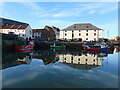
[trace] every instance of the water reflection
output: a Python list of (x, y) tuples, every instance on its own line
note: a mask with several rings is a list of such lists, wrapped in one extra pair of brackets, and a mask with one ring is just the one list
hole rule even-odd
[(114, 51), (115, 52), (120, 52), (120, 46), (115, 46)]
[(3, 56), (2, 65), (2, 69), (4, 69), (16, 66), (22, 64), (30, 64), (31, 60), (32, 62), (32, 57), (31, 53), (23, 53), (9, 52), (3, 52), (2, 56), (3, 54), (2, 58)]
[(86, 53), (88, 54), (84, 54), (78, 55), (80, 54), (76, 55), (68, 54), (59, 55), (59, 62), (60, 62), (69, 66), (73, 68), (81, 69), (88, 70), (89, 70), (98, 66), (101, 66), (102, 65), (103, 57), (104, 57), (101, 52), (101, 54), (92, 54)]
[(93, 68), (95, 68), (102, 65), (103, 64), (103, 60), (105, 56), (106, 58), (108, 54), (106, 53), (87, 53), (86, 51), (86, 53), (79, 51), (54, 51), (56, 52), (49, 50), (45, 50), (47, 51), (39, 51), (28, 53), (17, 53), (13, 52), (11, 53), (3, 54), (3, 69), (19, 65), (24, 64), (30, 64), (33, 58), (34, 59), (38, 59), (43, 61), (44, 65), (52, 64), (58, 62), (62, 63), (63, 64), (71, 67), (77, 69), (89, 70)]
[[(88, 52), (76, 51), (62, 51), (40, 50), (35, 52), (25, 53), (7, 52), (3, 53), (3, 78), (3, 88), (51, 88), (114, 88), (118, 87), (118, 83), (117, 62), (117, 53), (112, 54), (108, 54), (110, 53), (114, 53), (112, 51), (108, 53), (92, 53)], [(107, 59), (108, 58), (109, 63), (107, 64), (106, 65)]]

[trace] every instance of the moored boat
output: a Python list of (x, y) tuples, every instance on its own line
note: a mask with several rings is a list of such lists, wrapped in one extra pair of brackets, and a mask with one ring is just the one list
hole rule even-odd
[(54, 45), (50, 45), (50, 48), (54, 49), (52, 48), (57, 49), (65, 49), (66, 47), (66, 45), (56, 46), (54, 42)]
[(98, 53), (101, 52), (105, 53), (109, 50), (109, 46), (105, 44), (95, 44), (97, 45), (89, 46), (85, 45), (84, 48), (86, 50), (90, 52), (94, 52)]
[(16, 46), (15, 49), (18, 50), (29, 50), (33, 49), (35, 45), (34, 46), (34, 41), (32, 40), (27, 42), (29, 43), (21, 46)]

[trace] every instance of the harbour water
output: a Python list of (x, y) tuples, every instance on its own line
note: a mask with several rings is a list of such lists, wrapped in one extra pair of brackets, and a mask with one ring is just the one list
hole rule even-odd
[(84, 53), (80, 51), (69, 51), (65, 50), (61, 51), (51, 50), (38, 50), (30, 53), (14, 52), (3, 52), (2, 67), (3, 67), (2, 72), (2, 87), (5, 88), (118, 88), (118, 56), (120, 49), (119, 47), (115, 47), (114, 51), (109, 53)]

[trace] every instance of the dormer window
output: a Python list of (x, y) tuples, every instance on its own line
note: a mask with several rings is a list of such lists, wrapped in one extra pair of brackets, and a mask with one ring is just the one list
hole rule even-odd
[(73, 27), (76, 28), (76, 26)]
[(88, 28), (89, 28), (89, 26), (85, 26)]

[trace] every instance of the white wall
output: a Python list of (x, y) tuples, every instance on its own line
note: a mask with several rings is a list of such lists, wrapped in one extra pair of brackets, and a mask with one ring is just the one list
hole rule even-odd
[[(32, 39), (32, 30), (30, 26), (29, 26), (25, 29), (2, 29), (3, 31), (3, 33), (8, 34), (10, 32), (15, 32), (13, 33), (19, 36), (24, 38), (25, 39), (27, 37), (31, 37)], [(30, 34), (30, 32), (31, 32), (31, 33)], [(23, 37), (23, 35), (24, 35), (24, 36)]]
[[(59, 62), (63, 62), (70, 63), (73, 61), (74, 64), (81, 64), (94, 65), (102, 65), (102, 56), (101, 58), (96, 55), (91, 54), (87, 54), (87, 56), (82, 54), (81, 56), (76, 56), (68, 54), (64, 55), (59, 55)], [(73, 57), (73, 60), (70, 58)], [(87, 62), (86, 60), (87, 58)], [(79, 59), (80, 59), (80, 60), (79, 61)]]
[(26, 38), (27, 38), (31, 37), (32, 39), (32, 30), (30, 26), (28, 26), (25, 30)]
[[(87, 41), (93, 40), (94, 42), (94, 40), (98, 40), (98, 38), (102, 38), (103, 34), (103, 30), (95, 30), (97, 31), (93, 30), (88, 30), (88, 31), (87, 33), (87, 30), (73, 30), (74, 37), (73, 38), (73, 39), (77, 39), (82, 38), (83, 42), (84, 40)], [(64, 31), (60, 31), (60, 39), (64, 39), (62, 38), (66, 39), (64, 38), (71, 39), (72, 39), (72, 30), (66, 30), (66, 32)], [(85, 35), (88, 33), (88, 35), (88, 36)], [(96, 35), (93, 34), (96, 33)], [(88, 38), (88, 40), (85, 39)], [(64, 35), (67, 34), (66, 36)], [(81, 34), (80, 36), (78, 35)], [(94, 39), (94, 38), (95, 38), (96, 39)]]

